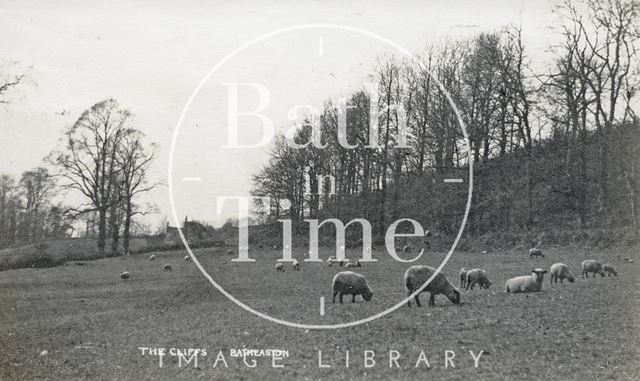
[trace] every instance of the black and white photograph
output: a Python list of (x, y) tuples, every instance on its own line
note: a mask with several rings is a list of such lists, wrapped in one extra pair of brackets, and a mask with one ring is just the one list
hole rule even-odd
[(640, 0), (324, 0), (126, 0), (0, 0), (0, 380), (639, 380), (640, 371)]

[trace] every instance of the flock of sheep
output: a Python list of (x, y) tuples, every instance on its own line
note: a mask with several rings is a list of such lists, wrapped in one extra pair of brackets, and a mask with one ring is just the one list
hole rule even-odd
[[(533, 269), (532, 274), (508, 279), (505, 283), (505, 291), (509, 293), (530, 292), (537, 292), (541, 290), (544, 276), (549, 271), (551, 284), (563, 283), (565, 279), (572, 283), (576, 280), (566, 264), (555, 263), (547, 270), (540, 268)], [(339, 302), (343, 303), (343, 295), (351, 295), (354, 303), (358, 294), (366, 301), (371, 301), (373, 294), (371, 288), (363, 275), (350, 271), (341, 271), (334, 276), (332, 284), (333, 304), (339, 296)], [(429, 305), (435, 305), (435, 295), (442, 294), (455, 304), (460, 304), (460, 290), (449, 281), (443, 273), (438, 273), (426, 287), (420, 292), (430, 292)], [(421, 265), (415, 265), (407, 269), (404, 275), (404, 284), (406, 288), (408, 297), (420, 288), (437, 271), (432, 267)], [(483, 269), (468, 269), (462, 268), (459, 273), (460, 287), (468, 292), (477, 285), (482, 289), (488, 289), (492, 283)], [(613, 266), (590, 259), (582, 262), (581, 278), (588, 277), (591, 272), (594, 278), (599, 273), (603, 278), (605, 274), (617, 276), (617, 270)], [(331, 257), (326, 260), (329, 266), (337, 265), (341, 267), (354, 268), (362, 267), (361, 262)], [(539, 248), (533, 248), (529, 250), (529, 257), (545, 257)], [(299, 271), (302, 265), (294, 259), (290, 266), (293, 271)], [(284, 264), (280, 262), (275, 265), (276, 272), (285, 272)], [(130, 278), (130, 273), (126, 271), (120, 274), (120, 278), (125, 280)], [(163, 266), (165, 272), (173, 270), (172, 265), (168, 263)], [(417, 307), (421, 306), (418, 292), (414, 297)], [(190, 255), (186, 255), (184, 259), (187, 263), (192, 261)], [(156, 259), (155, 255), (151, 255), (147, 260), (152, 261)], [(407, 306), (411, 307), (410, 299)], [(402, 251), (407, 251), (406, 246)]]
[[(549, 272), (551, 284), (563, 283), (565, 279), (572, 283), (576, 280), (566, 264), (555, 263), (547, 270), (540, 268), (533, 269), (532, 274), (508, 279), (505, 283), (505, 293), (533, 292), (541, 291), (544, 274)], [(370, 301), (373, 295), (371, 288), (363, 275), (350, 271), (343, 271), (336, 274), (332, 281), (333, 304), (339, 296), (339, 302), (343, 303), (343, 295), (351, 295), (354, 303), (358, 294), (366, 301)], [(443, 273), (438, 273), (426, 287), (421, 292), (430, 292), (429, 305), (435, 305), (435, 296), (439, 294), (445, 295), (454, 304), (460, 304), (460, 290), (449, 281)], [(437, 272), (433, 267), (421, 265), (415, 265), (406, 270), (404, 277), (404, 283), (409, 297)], [(468, 269), (462, 268), (459, 274), (460, 287), (467, 291), (472, 290), (476, 284), (481, 288), (489, 288), (492, 283), (483, 269)], [(607, 272), (607, 276), (617, 276), (617, 270), (612, 266), (607, 264), (603, 265), (596, 260), (590, 259), (582, 262), (581, 278), (588, 278), (591, 272), (594, 278), (599, 273), (603, 278)], [(346, 260), (338, 260), (333, 257), (328, 259), (329, 267), (338, 262), (340, 266), (353, 267), (360, 266), (359, 262), (353, 263)], [(541, 250), (534, 248), (529, 251), (531, 257), (544, 256)], [(421, 306), (418, 292), (414, 297), (417, 307)], [(411, 299), (407, 304), (411, 308)], [(281, 263), (279, 263), (280, 268), (284, 271)], [(354, 266), (347, 266), (350, 262)], [(300, 269), (298, 264), (296, 270)]]
[[(173, 271), (173, 268), (171, 264), (167, 263), (163, 265), (163, 271), (165, 272), (169, 272)], [(120, 278), (124, 280), (130, 279), (130, 273), (127, 271), (125, 271), (120, 274)], [(187, 255), (184, 258), (185, 262), (192, 262), (191, 256)], [(149, 261), (153, 261), (157, 260), (155, 255), (151, 255), (148, 259)]]

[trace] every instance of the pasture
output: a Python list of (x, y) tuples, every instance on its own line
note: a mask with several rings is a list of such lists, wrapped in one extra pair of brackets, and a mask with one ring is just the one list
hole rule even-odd
[[(285, 327), (259, 318), (236, 305), (211, 286), (193, 263), (184, 262), (185, 251), (157, 252), (155, 261), (148, 261), (149, 254), (71, 263), (48, 269), (23, 269), (0, 272), (0, 379), (110, 379), (127, 380), (150, 379), (454, 379), (640, 379), (640, 267), (637, 262), (627, 263), (622, 259), (636, 256), (636, 250), (545, 249), (545, 258), (531, 259), (526, 252), (455, 253), (442, 272), (457, 286), (459, 268), (484, 268), (493, 284), (488, 290), (462, 291), (461, 305), (453, 305), (440, 294), (434, 307), (427, 307), (428, 293), (421, 296), (423, 308), (404, 306), (383, 317), (360, 326), (335, 330), (309, 330)], [(402, 276), (409, 265), (395, 262), (379, 249), (373, 256), (381, 261), (351, 270), (365, 275), (374, 293), (372, 301), (352, 303), (349, 295), (342, 305), (331, 303), (331, 278), (345, 268), (301, 262), (303, 271), (295, 272), (285, 263), (285, 273), (275, 272), (274, 263), (280, 253), (272, 249), (250, 253), (258, 261), (250, 264), (232, 263), (227, 251), (196, 250), (196, 256), (213, 277), (235, 297), (254, 308), (275, 317), (306, 323), (336, 323), (362, 318), (391, 307), (406, 296)], [(547, 273), (540, 293), (509, 295), (504, 292), (504, 281), (513, 276), (529, 274), (533, 267), (547, 267), (556, 262), (565, 262), (577, 278), (576, 283), (550, 286)], [(156, 356), (142, 356), (138, 347), (205, 348), (208, 355), (200, 357), (197, 369), (192, 364), (178, 368), (178, 359), (166, 355), (161, 369)], [(258, 358), (255, 369), (244, 365), (241, 359), (229, 357), (230, 349), (288, 349), (290, 357), (282, 361), (284, 368), (272, 368), (270, 359)], [(619, 277), (580, 279), (580, 262), (590, 257), (617, 266)], [(417, 263), (437, 266), (445, 253), (426, 253)], [(363, 351), (374, 351), (376, 364), (371, 369), (363, 366)], [(389, 350), (398, 351), (400, 368), (389, 368)], [(454, 367), (445, 368), (445, 350), (455, 351)], [(213, 366), (219, 350), (224, 354), (229, 367)], [(414, 367), (422, 350), (431, 368)], [(469, 351), (484, 352), (476, 369)], [(325, 316), (319, 315), (319, 297), (326, 297)], [(331, 368), (318, 367), (318, 350), (323, 352), (323, 362)], [(118, 274), (129, 270), (132, 279), (122, 281)], [(303, 249), (294, 250), (294, 258), (302, 259)], [(164, 263), (172, 263), (172, 272), (163, 272)], [(349, 350), (350, 366), (345, 368), (345, 352)], [(355, 251), (348, 251), (348, 257), (356, 257)], [(331, 255), (324, 249), (320, 257)]]

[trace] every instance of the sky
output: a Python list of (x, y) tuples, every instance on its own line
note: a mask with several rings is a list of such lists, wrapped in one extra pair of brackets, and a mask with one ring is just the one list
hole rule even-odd
[[(278, 130), (291, 125), (286, 113), (292, 106), (305, 104), (321, 107), (325, 99), (346, 96), (366, 82), (375, 66), (377, 56), (403, 55), (393, 46), (359, 32), (328, 28), (311, 28), (283, 33), (250, 45), (227, 61), (211, 75), (186, 111), (177, 137), (176, 128), (185, 106), (196, 88), (217, 63), (243, 44), (277, 30), (298, 25), (326, 23), (345, 26), (379, 35), (414, 53), (422, 52), (426, 45), (448, 39), (465, 38), (481, 31), (494, 31), (509, 23), (522, 24), (524, 40), (532, 60), (537, 60), (553, 41), (554, 35), (550, 28), (554, 24), (553, 1), (473, 1), (469, 0), (425, 1), (180, 1), (33, 1), (2, 0), (0, 5), (0, 75), (25, 74), (24, 83), (5, 97), (11, 103), (0, 106), (0, 172), (19, 177), (21, 172), (43, 164), (42, 158), (59, 146), (62, 134), (90, 105), (112, 97), (133, 113), (132, 125), (144, 132), (147, 140), (158, 144), (160, 153), (150, 173), (151, 180), (167, 182), (172, 142), (175, 136), (173, 190), (177, 215), (206, 221), (218, 225), (237, 212), (232, 203), (217, 213), (216, 196), (247, 196), (251, 176), (265, 161), (269, 145), (251, 149), (224, 149), (228, 125), (229, 83), (260, 83), (268, 89), (271, 100), (265, 112)], [(161, 212), (146, 221), (152, 225), (171, 213), (169, 186), (160, 186), (145, 201), (155, 203)], [(256, 118), (244, 117), (238, 121), (241, 141), (256, 143), (263, 131)], [(256, 87), (239, 86), (239, 109), (248, 111), (259, 104)]]

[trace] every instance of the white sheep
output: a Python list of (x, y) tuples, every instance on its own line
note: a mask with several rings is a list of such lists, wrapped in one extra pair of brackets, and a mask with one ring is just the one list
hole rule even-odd
[(464, 268), (461, 268), (459, 275), (460, 281), (460, 287), (463, 288), (465, 287), (466, 283), (467, 276), (467, 272), (468, 270)]
[(188, 262), (192, 262), (192, 260), (190, 256), (188, 255), (187, 254), (184, 258), (185, 261)]
[(562, 263), (554, 263), (550, 268), (550, 284), (557, 283), (559, 278), (561, 285), (563, 282), (565, 278), (572, 283), (576, 280), (574, 276), (569, 270), (568, 266)]
[(608, 277), (609, 277), (613, 274), (614, 276), (618, 276), (617, 271), (615, 267), (608, 264), (604, 264), (603, 266), (603, 270), (606, 272)]
[(151, 255), (148, 259), (149, 261), (153, 261), (157, 258), (156, 257), (155, 255)]
[(277, 263), (275, 266), (276, 271), (280, 271), (282, 272), (286, 271), (284, 269), (284, 265), (281, 263)]
[[(421, 292), (430, 292), (429, 306), (435, 305), (435, 296), (438, 294), (444, 294), (449, 300), (455, 304), (460, 304), (460, 292), (455, 286), (448, 281), (443, 273), (438, 273), (433, 279)], [(406, 270), (404, 277), (405, 286), (407, 290), (407, 296), (411, 295), (421, 287), (436, 271), (434, 268), (422, 265), (415, 265)], [(418, 307), (422, 307), (417, 293), (414, 298)], [(408, 306), (411, 307), (411, 302), (409, 299)]]
[(545, 257), (542, 251), (542, 250), (539, 249), (534, 247), (534, 248), (529, 249), (529, 256), (532, 257)]
[(335, 261), (336, 263), (336, 258), (332, 256), (327, 259), (328, 266), (330, 267), (332, 266)]
[(581, 278), (588, 277), (589, 272), (593, 273), (593, 277), (595, 277), (597, 273), (598, 274), (599, 274), (603, 277), (605, 277), (604, 271), (601, 263), (595, 260), (586, 260), (582, 262), (581, 267), (582, 267)]
[(360, 262), (358, 261), (360, 260), (356, 260), (355, 262), (348, 261), (345, 266), (348, 267), (353, 268), (358, 267), (362, 267)]
[(476, 283), (480, 284), (480, 288), (488, 289), (492, 283), (488, 278), (485, 271), (481, 269), (472, 269), (467, 271), (466, 278), (466, 290), (473, 289)]
[(120, 277), (121, 279), (126, 280), (130, 278), (130, 273), (126, 271), (122, 273), (121, 272)]
[(300, 269), (300, 265), (298, 261), (294, 259), (292, 263), (292, 269), (295, 271), (299, 271)]
[(164, 270), (165, 272), (170, 271), (168, 272), (172, 271), (172, 267), (171, 264), (165, 264), (164, 266)]
[(332, 285), (333, 295), (333, 303), (335, 303), (336, 295), (339, 295), (339, 302), (343, 303), (343, 295), (347, 294), (352, 294), (352, 302), (355, 302), (356, 295), (361, 295), (364, 300), (369, 301), (371, 300), (373, 294), (369, 286), (365, 277), (354, 272), (348, 271), (338, 272), (334, 277)]
[(532, 271), (532, 275), (525, 276), (521, 276), (509, 279), (505, 283), (505, 291), (509, 293), (530, 292), (537, 292), (541, 290), (544, 275), (547, 271), (541, 268), (537, 268)]

